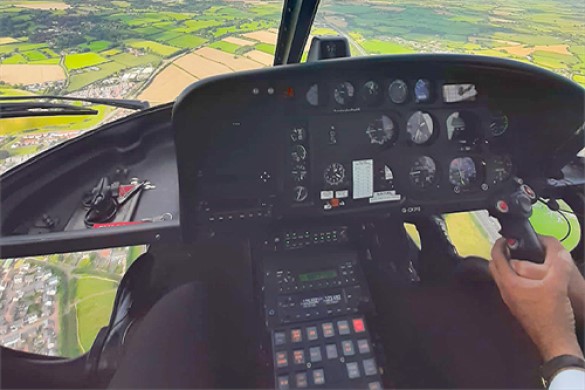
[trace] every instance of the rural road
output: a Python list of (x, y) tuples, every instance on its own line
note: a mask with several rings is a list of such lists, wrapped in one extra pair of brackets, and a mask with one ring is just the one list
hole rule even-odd
[(324, 18), (324, 23), (330, 28), (334, 30), (339, 34), (344, 37), (348, 39), (349, 43), (359, 52), (359, 55), (364, 56), (368, 55), (368, 53), (346, 32), (337, 27), (331, 23), (326, 21), (326, 18)]

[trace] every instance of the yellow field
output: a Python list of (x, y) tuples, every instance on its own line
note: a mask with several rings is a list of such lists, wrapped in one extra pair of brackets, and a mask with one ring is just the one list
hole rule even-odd
[(493, 50), (503, 50), (511, 54), (525, 57), (537, 51), (544, 51), (558, 54), (571, 55), (573, 54), (568, 51), (568, 45), (550, 45), (542, 46), (526, 47), (520, 45), (516, 46), (502, 47), (496, 48)]
[(277, 38), (277, 34), (273, 32), (267, 30), (265, 31), (257, 31), (244, 34), (243, 35), (244, 37), (257, 41), (270, 44), (276, 44)]
[(234, 37), (228, 37), (224, 39), (223, 40), (223, 41), (234, 44), (240, 46), (252, 46), (256, 44), (256, 42), (240, 38)]
[(190, 74), (195, 77), (201, 79), (208, 77), (232, 72), (231, 69), (224, 65), (192, 53), (182, 57), (173, 63)]
[(138, 97), (139, 99), (148, 101), (153, 104), (160, 104), (172, 101), (180, 94), (185, 87), (198, 80), (196, 78), (182, 69), (172, 64), (167, 67), (159, 74), (155, 78), (152, 82)]
[(54, 81), (65, 80), (66, 76), (62, 68), (58, 65), (45, 65), (11, 64), (7, 65), (0, 65), (0, 81), (10, 84), (20, 84), (29, 85), (39, 83)]
[(62, 2), (54, 1), (41, 2), (39, 1), (32, 1), (28, 2), (18, 3), (13, 4), (17, 7), (32, 9), (47, 10), (63, 10), (71, 7), (67, 4)]
[(273, 56), (258, 50), (255, 50), (248, 52), (244, 55), (249, 58), (266, 66), (271, 66), (274, 62), (274, 58)]
[(9, 37), (0, 37), (0, 45), (7, 44), (11, 43), (18, 42), (16, 39)]
[(480, 228), (476, 224), (470, 213), (456, 213), (446, 215), (445, 219), (447, 226), (449, 235), (460, 256), (477, 256), (489, 259), (491, 256), (491, 244)]
[(223, 52), (223, 51), (207, 47), (197, 49), (194, 53), (211, 60), (222, 64), (226, 66), (234, 71), (238, 71), (254, 69), (261, 67), (262, 65), (259, 63), (243, 57)]

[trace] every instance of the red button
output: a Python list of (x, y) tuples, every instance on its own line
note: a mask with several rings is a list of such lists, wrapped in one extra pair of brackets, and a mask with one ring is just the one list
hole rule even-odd
[(363, 319), (359, 318), (357, 319), (353, 319), (353, 326), (355, 333), (358, 333), (365, 332), (365, 325)]
[(330, 205), (334, 208), (339, 206), (340, 204), (340, 200), (336, 198), (334, 198), (330, 200)]
[(518, 240), (514, 239), (507, 239), (507, 244), (510, 249), (514, 250), (518, 248), (519, 247), (519, 243)]
[(498, 211), (502, 213), (506, 213), (509, 211), (509, 207), (507, 203), (505, 201), (501, 200), (496, 203), (496, 207)]

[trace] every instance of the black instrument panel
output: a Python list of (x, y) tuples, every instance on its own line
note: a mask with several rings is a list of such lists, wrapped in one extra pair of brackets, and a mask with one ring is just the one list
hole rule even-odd
[(330, 61), (222, 76), (195, 84), (182, 94), (174, 109), (173, 120), (178, 156), (182, 221), (187, 238), (200, 224), (230, 229), (237, 225), (287, 219), (334, 217), (367, 217), (470, 210), (485, 207), (489, 198), (515, 176), (540, 176), (570, 160), (582, 146), (579, 130), (583, 124), (583, 91), (581, 87), (546, 71), (519, 63), (471, 56), (417, 55), (392, 57), (377, 57)]

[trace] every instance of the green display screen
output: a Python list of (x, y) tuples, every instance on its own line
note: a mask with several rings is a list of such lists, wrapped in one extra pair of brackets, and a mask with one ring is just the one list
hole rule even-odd
[(333, 279), (337, 277), (337, 273), (336, 270), (325, 270), (327, 271), (323, 271), (301, 274), (299, 276), (299, 280), (302, 282), (308, 282), (327, 279)]

